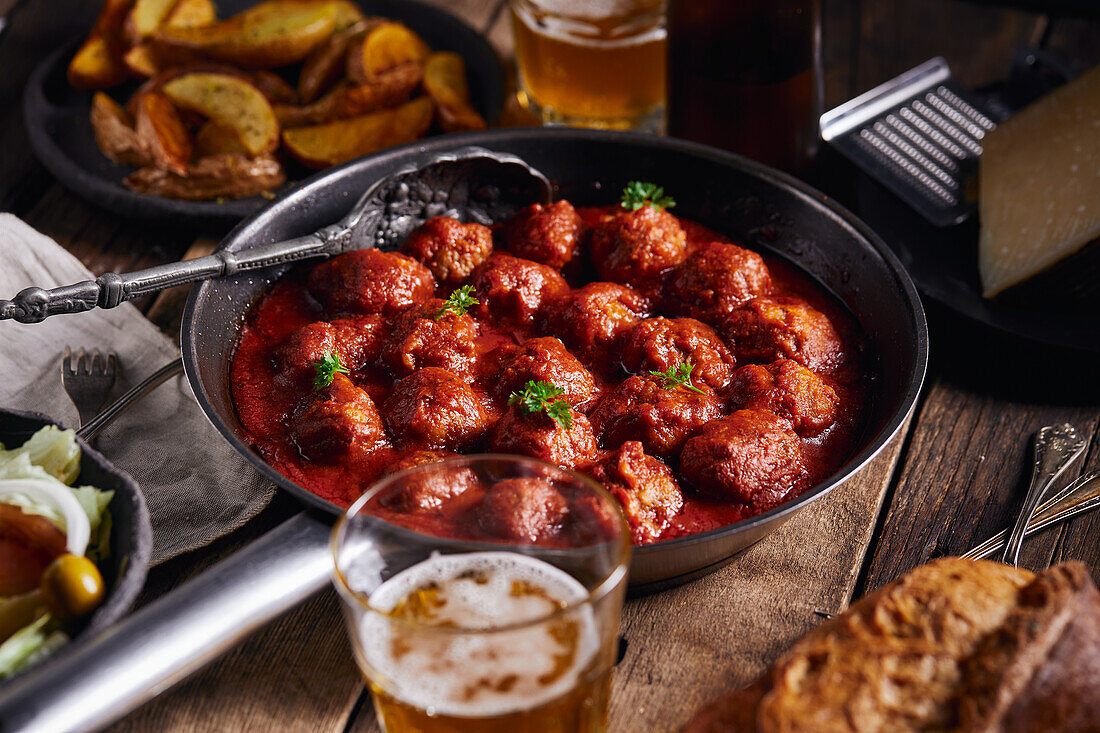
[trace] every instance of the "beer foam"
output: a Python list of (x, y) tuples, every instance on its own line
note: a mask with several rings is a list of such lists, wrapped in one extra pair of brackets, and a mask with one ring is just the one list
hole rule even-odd
[[(437, 714), (465, 717), (501, 715), (535, 707), (561, 696), (577, 685), (599, 649), (599, 637), (591, 607), (583, 606), (548, 621), (536, 622), (567, 604), (585, 599), (588, 591), (570, 575), (541, 560), (511, 552), (482, 552), (457, 555), (437, 555), (394, 576), (370, 595), (370, 606), (388, 614), (418, 590), (432, 588), (431, 602), (424, 613), (432, 618), (412, 624), (375, 613), (366, 614), (360, 624), (361, 643), (372, 681), (390, 695), (407, 704)], [(523, 628), (494, 631), (490, 629), (536, 621)], [(424, 629), (428, 624), (473, 632)]]

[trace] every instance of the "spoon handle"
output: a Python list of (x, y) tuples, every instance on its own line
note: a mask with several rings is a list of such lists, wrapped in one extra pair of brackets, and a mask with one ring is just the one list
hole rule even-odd
[(0, 320), (10, 319), (25, 323), (37, 323), (52, 315), (83, 312), (97, 307), (112, 308), (137, 297), (187, 283), (313, 258), (326, 257), (338, 253), (350, 237), (350, 229), (339, 224), (308, 235), (285, 241), (256, 246), (240, 252), (219, 251), (207, 256), (153, 267), (124, 274), (106, 273), (96, 279), (51, 289), (32, 287), (22, 290), (11, 300), (0, 300)]
[(1045, 426), (1037, 434), (1035, 440), (1033, 469), (1030, 484), (1018, 517), (1010, 532), (1002, 557), (1002, 562), (1016, 566), (1025, 531), (1036, 509), (1051, 484), (1084, 450), (1087, 445), (1073, 426), (1067, 423), (1060, 426)]

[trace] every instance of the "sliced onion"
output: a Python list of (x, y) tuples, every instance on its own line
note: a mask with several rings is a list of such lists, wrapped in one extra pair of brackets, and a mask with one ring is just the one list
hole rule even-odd
[(65, 519), (66, 547), (69, 553), (79, 556), (84, 556), (90, 536), (90, 524), (86, 513), (69, 488), (58, 482), (49, 481), (41, 479), (0, 479), (0, 502), (7, 496), (22, 495), (35, 501), (50, 505)]

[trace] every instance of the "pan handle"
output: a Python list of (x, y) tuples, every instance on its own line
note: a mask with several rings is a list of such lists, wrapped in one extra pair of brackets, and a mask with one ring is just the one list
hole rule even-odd
[(332, 559), (328, 544), (332, 521), (318, 513), (306, 512), (295, 516), (251, 544), (82, 645), (0, 687), (0, 729), (7, 731), (90, 731), (105, 727), (207, 664), (260, 628), (324, 587), (331, 577)]
[(37, 323), (52, 315), (83, 312), (97, 307), (112, 308), (132, 299), (179, 285), (307, 259), (331, 256), (340, 252), (350, 240), (351, 230), (343, 225), (333, 225), (308, 235), (288, 240), (251, 247), (241, 252), (220, 251), (199, 258), (161, 265), (125, 274), (105, 273), (96, 279), (47, 290), (39, 287), (29, 287), (21, 291), (11, 300), (0, 300), (0, 320), (11, 319), (25, 323)]

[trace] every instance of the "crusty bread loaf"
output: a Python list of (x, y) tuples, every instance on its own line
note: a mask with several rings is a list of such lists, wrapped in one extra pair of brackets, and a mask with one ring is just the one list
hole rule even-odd
[(920, 567), (869, 596), (805, 636), (755, 683), (703, 707), (685, 730), (689, 733), (732, 731), (775, 733), (854, 731), (1100, 731), (1100, 597), (1083, 565), (1072, 563), (1054, 567), (1038, 575), (992, 562), (945, 558)]

